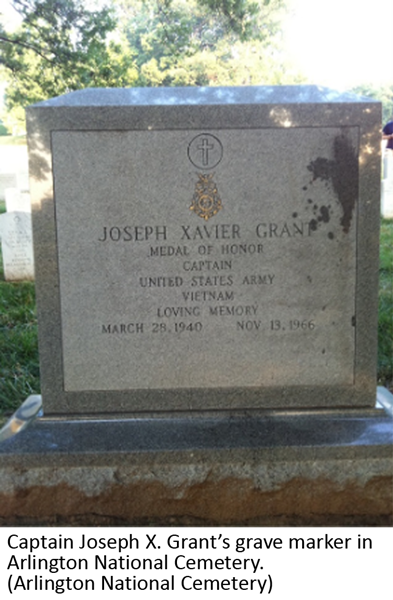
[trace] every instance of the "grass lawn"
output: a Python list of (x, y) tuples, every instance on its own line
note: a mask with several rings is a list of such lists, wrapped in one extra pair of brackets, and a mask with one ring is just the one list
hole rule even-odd
[[(6, 415), (11, 414), (31, 393), (40, 393), (39, 367), (37, 343), (37, 331), (34, 283), (10, 283), (4, 281), (1, 252), (0, 253), (0, 421)], [(378, 384), (393, 388), (393, 378), (393, 220), (383, 220), (381, 226), (380, 266), (379, 311), (378, 342), (379, 349), (378, 360)], [(4, 212), (4, 203), (0, 204), (0, 212)]]
[[(37, 324), (35, 302), (35, 288), (32, 282), (15, 283), (5, 282), (4, 278), (2, 258), (0, 249), (0, 418), (13, 412), (30, 394), (39, 392), (40, 388), (37, 340)], [(0, 202), (0, 214), (5, 210), (4, 202)]]
[(378, 382), (393, 390), (393, 220), (382, 220), (381, 226), (380, 245), (380, 269), (379, 292), (378, 336)]

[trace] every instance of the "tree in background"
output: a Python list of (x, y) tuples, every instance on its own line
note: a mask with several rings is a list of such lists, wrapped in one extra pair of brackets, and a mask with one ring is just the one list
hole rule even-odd
[(237, 0), (123, 0), (117, 3), (119, 18), (135, 60), (138, 73), (138, 85), (146, 86), (163, 85), (231, 85), (297, 83), (303, 79), (282, 59), (280, 51), (280, 30), (281, 20), (284, 15), (284, 0), (261, 0), (257, 1)]
[[(0, 77), (7, 80), (6, 105), (8, 113), (3, 120), (7, 125), (14, 120), (24, 123), (24, 107), (37, 101), (86, 87), (116, 87), (173, 85), (273, 85), (302, 83), (306, 80), (290, 63), (282, 50), (281, 35), (282, 18), (286, 15), (285, 0), (9, 0), (20, 17), (20, 26), (11, 32), (2, 26), (0, 12)], [(370, 85), (356, 87), (355, 92), (381, 100), (384, 108), (384, 123), (389, 119), (393, 111), (393, 86), (377, 88)]]
[(353, 92), (360, 95), (378, 100), (382, 103), (382, 119), (383, 125), (392, 118), (393, 112), (393, 85), (385, 85), (377, 87), (371, 84), (364, 84), (356, 87), (351, 90)]
[(109, 37), (116, 31), (117, 23), (112, 10), (105, 7), (98, 10), (91, 11), (83, 7), (86, 3), (82, 0), (11, 0), (12, 5), (20, 16), (22, 22), (16, 31), (8, 32), (0, 25), (0, 65), (7, 81), (6, 106), (8, 110), (12, 110), (16, 118), (22, 116), (24, 107), (38, 101), (84, 87), (95, 86), (117, 86), (132, 85), (135, 74), (132, 57), (118, 35), (116, 40)]
[(110, 4), (106, 6), (101, 2), (96, 10), (90, 10), (84, 0), (10, 0), (22, 22), (16, 31), (10, 33), (0, 26), (0, 66), (7, 79), (6, 107), (13, 115), (23, 119), (24, 107), (37, 101), (86, 87), (119, 87), (172, 85), (231, 85), (296, 83), (302, 80), (282, 59), (280, 51), (280, 20), (283, 14), (285, 0), (107, 0)]

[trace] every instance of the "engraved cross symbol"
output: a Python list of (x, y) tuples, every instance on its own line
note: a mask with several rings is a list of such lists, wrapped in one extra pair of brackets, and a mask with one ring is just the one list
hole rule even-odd
[(189, 144), (187, 150), (188, 158), (193, 165), (199, 169), (208, 170), (213, 168), (220, 163), (223, 155), (223, 147), (221, 141), (213, 135), (208, 133), (202, 133), (193, 138)]
[(214, 146), (214, 144), (209, 144), (209, 140), (207, 138), (203, 138), (201, 143), (202, 144), (198, 146), (198, 150), (202, 150), (202, 165), (204, 166), (208, 166), (209, 160), (209, 150), (213, 150)]

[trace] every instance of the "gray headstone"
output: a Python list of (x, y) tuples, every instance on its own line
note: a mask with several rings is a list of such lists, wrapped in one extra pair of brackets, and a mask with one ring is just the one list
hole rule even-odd
[(162, 412), (314, 407), (371, 407), (375, 404), (380, 160), (380, 103), (311, 86), (270, 88), (173, 88), (112, 90), (89, 89), (37, 104), (27, 110), (39, 322), (42, 389), (45, 413), (123, 413), (158, 414)]

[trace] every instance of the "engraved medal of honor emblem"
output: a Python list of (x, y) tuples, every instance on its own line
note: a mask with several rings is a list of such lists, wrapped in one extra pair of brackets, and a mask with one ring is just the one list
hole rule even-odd
[[(218, 193), (217, 185), (213, 180), (214, 173), (205, 173), (197, 173), (199, 178), (195, 185), (195, 189), (190, 208), (195, 214), (204, 219), (207, 220), (217, 214), (222, 207), (222, 203)], [(188, 147), (188, 156), (191, 163), (199, 169), (206, 171), (210, 170), (216, 167), (222, 159), (223, 149), (220, 140), (211, 134), (200, 134), (193, 139)]]
[(199, 216), (207, 220), (216, 214), (222, 207), (221, 199), (218, 194), (217, 187), (212, 178), (213, 178), (214, 173), (210, 174), (198, 174), (199, 180), (196, 184), (191, 206), (190, 205), (190, 210), (192, 210)]

